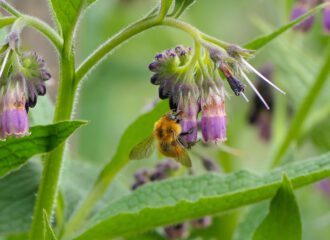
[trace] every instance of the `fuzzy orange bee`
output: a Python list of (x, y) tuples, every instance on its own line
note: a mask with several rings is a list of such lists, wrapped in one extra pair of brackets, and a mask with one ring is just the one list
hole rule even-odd
[(191, 167), (191, 160), (187, 151), (193, 144), (191, 143), (187, 143), (182, 137), (191, 133), (194, 130), (192, 129), (187, 132), (182, 132), (180, 123), (181, 119), (180, 116), (182, 112), (174, 113), (170, 112), (161, 117), (158, 121), (155, 122), (154, 127), (152, 134), (141, 142), (136, 145), (131, 151), (129, 157), (131, 159), (143, 159), (149, 157), (152, 153), (156, 142), (159, 152), (163, 154), (164, 156), (173, 158), (179, 162), (183, 165), (187, 167)]

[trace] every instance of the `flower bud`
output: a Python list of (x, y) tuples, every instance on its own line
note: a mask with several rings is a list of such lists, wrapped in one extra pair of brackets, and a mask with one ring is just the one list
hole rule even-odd
[(181, 137), (188, 143), (195, 143), (197, 140), (197, 133), (198, 129), (197, 124), (197, 117), (200, 109), (198, 102), (197, 103), (198, 94), (199, 96), (197, 87), (191, 84), (182, 84), (177, 90), (179, 94), (177, 107), (176, 111), (181, 113), (181, 119), (180, 123), (181, 125), (182, 131), (185, 135)]
[(220, 62), (219, 67), (219, 68), (225, 76), (232, 90), (235, 94), (237, 96), (241, 95), (242, 92), (244, 92), (245, 86), (245, 84), (244, 84), (236, 78), (230, 69), (228, 65), (223, 62)]
[(222, 89), (222, 93), (218, 92), (219, 90), (210, 88), (207, 93), (202, 100), (201, 106), (202, 108), (202, 117), (201, 121), (202, 135), (205, 142), (222, 142), (226, 141), (226, 114), (225, 109), (224, 94)]
[(204, 168), (208, 171), (219, 172), (219, 167), (213, 160), (206, 158), (202, 158), (202, 164)]
[(11, 78), (9, 84), (3, 89), (4, 93), (1, 100), (1, 112), (0, 116), (1, 134), (1, 138), (4, 139), (10, 136), (21, 137), (29, 135), (29, 124), (28, 117), (27, 113), (25, 109), (26, 102), (24, 77), (20, 73)]
[(149, 181), (150, 181), (150, 173), (147, 169), (143, 169), (139, 171), (138, 171), (134, 174), (135, 180), (136, 181), (132, 184), (131, 189), (134, 190), (143, 185)]
[[(303, 15), (309, 10), (307, 4), (303, 2), (298, 2), (294, 7), (291, 14), (291, 20), (294, 20), (298, 18)], [(298, 31), (307, 32), (311, 29), (313, 25), (315, 20), (315, 16), (313, 15), (312, 15), (295, 26), (294, 29)]]
[(44, 59), (35, 53), (27, 52), (22, 55), (21, 58), (22, 66), (24, 67), (25, 73), (27, 93), (28, 99), (27, 98), (26, 108), (33, 107), (36, 105), (37, 99), (38, 96), (42, 96), (46, 94), (46, 88), (45, 81), (49, 80), (52, 77), (46, 68), (46, 65)]

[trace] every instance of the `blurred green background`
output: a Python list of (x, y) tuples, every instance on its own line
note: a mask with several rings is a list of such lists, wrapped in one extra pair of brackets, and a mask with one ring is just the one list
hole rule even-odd
[[(147, 67), (156, 53), (179, 44), (192, 47), (192, 41), (188, 35), (177, 30), (166, 27), (156, 27), (132, 39), (118, 49), (99, 65), (95, 69), (82, 84), (77, 107), (77, 117), (90, 120), (90, 124), (79, 132), (73, 145), (75, 154), (83, 160), (99, 166), (111, 157), (124, 130), (157, 96), (159, 90), (148, 82), (151, 75)], [(226, 104), (228, 119), (228, 145), (238, 151), (240, 155), (236, 156), (217, 151), (213, 156), (218, 156), (225, 169), (229, 170), (246, 168), (256, 171), (264, 170), (269, 164), (278, 143), (285, 134), (292, 114), (296, 109), (314, 79), (321, 65), (324, 51), (330, 38), (322, 33), (321, 18), (319, 14), (311, 31), (307, 34), (298, 33), (291, 31), (273, 42), (257, 54), (256, 58), (251, 61), (256, 68), (261, 68), (266, 62), (274, 65), (274, 81), (288, 93), (285, 97), (277, 92), (273, 94), (279, 109), (273, 120), (273, 138), (271, 142), (261, 140), (255, 127), (248, 124), (247, 120), (252, 103), (247, 103), (242, 99), (231, 95)], [(207, 33), (225, 41), (243, 44), (262, 34), (269, 32), (288, 21), (290, 12), (286, 1), (270, 0), (233, 0), (209, 1), (203, 0), (196, 3), (184, 14), (183, 19)], [(145, 14), (156, 2), (155, 0), (125, 1), (104, 1), (100, 0), (89, 9), (80, 24), (77, 40), (77, 51), (79, 60), (83, 59), (101, 43), (122, 28)], [(330, 234), (330, 200), (324, 193), (311, 186), (298, 191), (299, 201), (302, 210), (304, 231), (304, 239), (327, 239)], [(328, 126), (327, 129), (313, 128), (301, 142), (299, 148), (292, 148), (286, 158), (297, 159), (305, 158), (330, 150)], [(131, 164), (121, 175), (126, 183), (130, 183), (132, 178), (131, 174), (137, 167), (147, 164), (155, 164), (154, 160)], [(329, 107), (329, 98), (325, 89), (313, 111), (325, 112)], [(321, 126), (329, 125), (327, 119), (320, 122)], [(252, 91), (248, 88), (247, 95), (252, 98)], [(292, 113), (286, 115), (286, 105)], [(330, 89), (328, 83), (326, 89)], [(226, 235), (224, 230), (224, 240)]]
[[(152, 61), (155, 54), (168, 48), (172, 48), (179, 44), (192, 47), (193, 42), (187, 34), (167, 27), (157, 27), (141, 34), (124, 44), (97, 66), (91, 74), (81, 84), (75, 111), (75, 118), (89, 120), (89, 124), (80, 130), (71, 141), (67, 156), (79, 170), (74, 175), (76, 185), (89, 186), (100, 168), (108, 161), (114, 153), (121, 136), (127, 126), (144, 111), (158, 96), (158, 88), (150, 84), (151, 73), (148, 69), (148, 64)], [(241, 98), (235, 96), (227, 89), (230, 96), (226, 103), (228, 118), (228, 141), (225, 145), (238, 154), (234, 155), (222, 151), (223, 147), (215, 147), (211, 150), (202, 152), (218, 160), (225, 172), (241, 169), (248, 169), (260, 173), (268, 167), (276, 149), (286, 132), (292, 116), (314, 80), (322, 63), (324, 51), (330, 42), (329, 37), (323, 34), (321, 24), (321, 16), (319, 13), (311, 32), (304, 34), (292, 31), (277, 39), (259, 52), (251, 62), (258, 70), (266, 63), (271, 63), (274, 67), (274, 82), (287, 92), (286, 97), (274, 91), (275, 100), (272, 123), (273, 132), (271, 141), (267, 142), (260, 139), (257, 128), (248, 124), (248, 118), (253, 102), (247, 103)], [(206, 33), (226, 41), (238, 44), (243, 44), (258, 36), (272, 31), (289, 20), (290, 4), (294, 1), (262, 0), (199, 0), (181, 18)], [(77, 44), (76, 51), (78, 64), (103, 42), (124, 27), (147, 13), (158, 2), (154, 0), (98, 0), (88, 10), (81, 20), (76, 39)], [(329, 94), (330, 86), (329, 81), (308, 118), (299, 142), (289, 150), (286, 159), (295, 160), (317, 155), (330, 150), (330, 117)], [(304, 240), (323, 240), (330, 239), (330, 198), (314, 186), (310, 186), (298, 191), (298, 202), (301, 208), (303, 218)], [(155, 165), (155, 158), (137, 163), (132, 163), (119, 175), (127, 193), (133, 179), (132, 174), (136, 169), (146, 165)], [(215, 221), (223, 234), (223, 239), (230, 239), (230, 233), (226, 235), (226, 227), (229, 233), (226, 216)], [(36, 116), (35, 123), (44, 123), (51, 119), (50, 115), (35, 108)], [(54, 81), (49, 87), (53, 100), (56, 95), (56, 62), (50, 66), (54, 73)], [(79, 176), (84, 174), (84, 169), (90, 171), (95, 176), (79, 183)], [(29, 5), (28, 1), (16, 0), (17, 5)], [(247, 96), (252, 100), (253, 92), (247, 88)], [(46, 53), (46, 59), (54, 56), (54, 51)], [(63, 175), (65, 180), (68, 171), (66, 167)], [(46, 105), (47, 100), (43, 99), (39, 103)], [(236, 212), (228, 214), (229, 220)], [(194, 159), (194, 164), (198, 165), (198, 159)], [(30, 45), (38, 51), (38, 46)]]

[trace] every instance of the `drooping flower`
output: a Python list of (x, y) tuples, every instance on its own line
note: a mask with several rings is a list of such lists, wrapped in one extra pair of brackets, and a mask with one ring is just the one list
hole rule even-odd
[(44, 60), (35, 53), (25, 52), (21, 53), (19, 49), (19, 37), (17, 32), (12, 32), (7, 38), (7, 42), (3, 45), (4, 52), (0, 57), (2, 61), (0, 71), (1, 86), (0, 87), (0, 135), (1, 139), (5, 139), (10, 136), (21, 137), (28, 135), (29, 133), (28, 108), (36, 105), (38, 95), (44, 95), (46, 91), (45, 81), (50, 80), (50, 74), (46, 68)]
[(200, 108), (198, 102), (198, 90), (196, 86), (187, 84), (182, 84), (178, 89), (178, 103), (172, 103), (178, 106), (174, 110), (178, 112), (182, 112), (181, 116), (180, 114), (181, 119), (180, 124), (181, 122), (182, 132), (187, 133), (182, 138), (188, 143), (193, 143), (197, 141), (197, 133), (198, 129), (197, 124), (198, 123), (197, 119)]
[(270, 109), (269, 105), (255, 86), (252, 82), (248, 76), (249, 72), (253, 72), (262, 80), (283, 94), (286, 93), (278, 87), (264, 76), (252, 66), (249, 62), (245, 60), (244, 56), (249, 56), (250, 54), (248, 50), (240, 48), (240, 47), (235, 45), (231, 45), (227, 48), (225, 53), (223, 53), (224, 50), (214, 46), (208, 45), (207, 46), (213, 54), (211, 57), (214, 62), (219, 68), (220, 71), (224, 73), (232, 89), (237, 96), (242, 95), (246, 101), (249, 101), (243, 92), (245, 88), (244, 84), (238, 79), (244, 79), (246, 82), (252, 89), (261, 101), (266, 108), (266, 109)]
[(203, 88), (203, 93), (201, 97), (201, 104), (202, 114), (201, 123), (202, 135), (205, 142), (223, 142), (227, 140), (226, 132), (226, 128), (227, 120), (225, 108), (225, 99), (224, 92), (223, 88), (219, 89), (216, 87), (214, 83), (206, 79)]
[(38, 96), (42, 96), (46, 94), (46, 88), (45, 81), (50, 80), (51, 76), (48, 70), (47, 70), (45, 62), (43, 58), (37, 55), (37, 53), (26, 52), (22, 54), (21, 59), (22, 66), (24, 69), (26, 81), (28, 97), (26, 108), (27, 108), (36, 106)]
[(24, 78), (20, 73), (11, 77), (7, 86), (2, 88), (1, 108), (0, 120), (1, 132), (1, 139), (5, 139), (9, 136), (21, 137), (24, 136), (29, 135), (29, 123), (27, 113), (25, 109), (26, 99), (26, 90)]

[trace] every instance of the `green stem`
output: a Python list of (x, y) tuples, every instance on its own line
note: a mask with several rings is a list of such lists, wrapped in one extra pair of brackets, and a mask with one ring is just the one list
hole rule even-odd
[(164, 19), (168, 11), (172, 4), (173, 0), (161, 0), (161, 4), (160, 9), (158, 16), (158, 20), (161, 21)]
[(59, 52), (60, 52), (63, 46), (63, 40), (54, 29), (49, 26), (49, 25), (42, 21), (37, 18), (31, 16), (25, 15), (22, 16), (22, 17), (26, 23), (28, 25), (34, 28), (44, 35), (55, 47), (58, 51)]
[[(57, 192), (60, 173), (62, 166), (65, 143), (64, 143), (47, 155), (44, 160), (44, 167), (35, 207), (33, 221), (30, 236), (30, 240), (38, 239), (42, 239), (42, 232), (40, 228), (43, 223), (43, 210), (45, 210), (48, 216), (52, 216), (52, 212)], [(67, 56), (61, 53), (60, 64), (60, 82), (54, 117), (54, 122), (57, 122), (71, 119), (71, 115), (73, 107), (75, 94), (75, 89), (73, 85), (74, 73), (74, 60), (72, 55)]]
[(330, 72), (330, 48), (328, 48), (326, 54), (325, 60), (317, 77), (303, 101), (293, 119), (289, 130), (284, 140), (280, 146), (274, 158), (272, 163), (272, 167), (275, 167), (281, 164), (282, 158), (291, 144), (293, 140), (300, 136), (299, 135), (301, 131), (303, 125), (312, 107), (316, 101), (322, 89), (325, 84)]
[(160, 25), (165, 25), (180, 29), (186, 32), (192, 36), (195, 40), (200, 41), (200, 31), (191, 25), (175, 19), (169, 18), (165, 18), (161, 22), (158, 17), (149, 17), (131, 25), (124, 29), (114, 36), (109, 39), (104, 43), (97, 49), (80, 65), (76, 71), (76, 85), (92, 70), (94, 66), (107, 56), (114, 48), (121, 44), (128, 39), (147, 29)]
[[(82, 78), (91, 70), (93, 66), (99, 62), (116, 47), (128, 39), (149, 28), (159, 25), (168, 25), (182, 30), (190, 34), (194, 39), (198, 41), (200, 40), (199, 31), (190, 25), (170, 18), (165, 18), (161, 23), (156, 17), (152, 17), (140, 21), (126, 28), (113, 37), (108, 40), (85, 60), (76, 72), (76, 86)], [(110, 174), (101, 174), (91, 191), (68, 222), (65, 232), (63, 233), (63, 237), (68, 237), (77, 230), (78, 230), (90, 213), (97, 201), (101, 198), (113, 179), (123, 166), (121, 166), (111, 171), (101, 171), (106, 172)]]
[(61, 51), (63, 43), (63, 39), (59, 36), (55, 30), (46, 23), (42, 21), (37, 18), (27, 15), (25, 15), (21, 13), (12, 6), (5, 1), (4, 0), (0, 0), (0, 7), (2, 8), (15, 17), (8, 17), (6, 22), (6, 25), (14, 22), (19, 19), (23, 19), (26, 24), (34, 28), (44, 35), (55, 47), (58, 51)]
[(218, 39), (216, 38), (203, 33), (202, 32), (201, 36), (203, 40), (207, 41), (219, 46), (220, 47), (226, 49), (231, 45), (233, 44), (231, 44), (226, 42)]
[(20, 17), (22, 14), (18, 11), (12, 6), (4, 0), (0, 0), (0, 7), (7, 11), (9, 13), (13, 15), (13, 16)]

